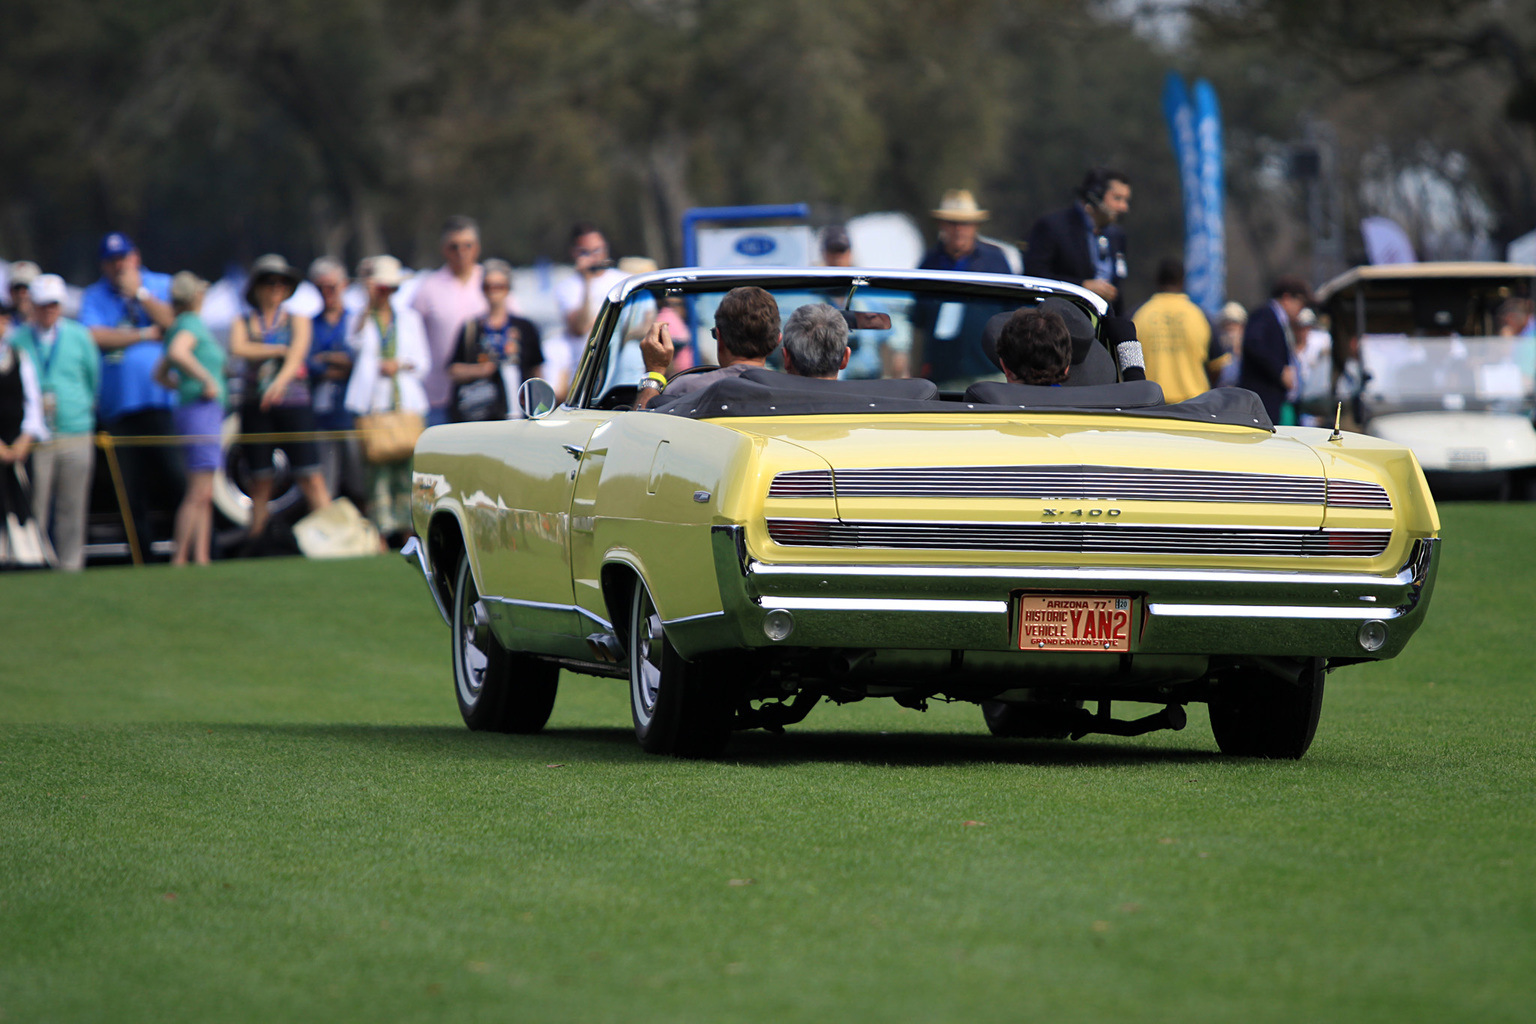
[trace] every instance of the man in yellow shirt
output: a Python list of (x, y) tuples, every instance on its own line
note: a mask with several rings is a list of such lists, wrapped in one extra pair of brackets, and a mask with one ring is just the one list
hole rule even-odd
[(1204, 313), (1184, 292), (1184, 266), (1181, 260), (1167, 257), (1159, 263), (1157, 274), (1157, 293), (1134, 313), (1133, 318), (1144, 355), (1147, 378), (1159, 384), (1168, 403), (1179, 402), (1208, 390), (1209, 381), (1205, 370), (1211, 334), (1210, 324)]

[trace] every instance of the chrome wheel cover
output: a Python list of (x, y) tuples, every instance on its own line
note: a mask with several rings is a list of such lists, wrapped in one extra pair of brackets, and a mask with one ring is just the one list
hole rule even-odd
[(466, 564), (462, 569), (454, 615), (456, 682), (462, 704), (472, 707), (478, 700), (483, 689), (489, 662), (489, 645), (494, 641), (490, 633), (487, 611), (475, 588), (472, 576)]
[(653, 717), (661, 685), (661, 667), (664, 637), (661, 621), (642, 583), (637, 586), (631, 618), (630, 657), (631, 700), (635, 719), (642, 728), (648, 728)]

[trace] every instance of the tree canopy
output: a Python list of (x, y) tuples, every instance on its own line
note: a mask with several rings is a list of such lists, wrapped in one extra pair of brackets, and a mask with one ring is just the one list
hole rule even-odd
[[(79, 280), (94, 274), (94, 245), (104, 230), (130, 231), (155, 267), (216, 273), (272, 249), (298, 262), (322, 252), (353, 259), (385, 249), (417, 264), (432, 263), (441, 218), (462, 211), (483, 221), (488, 251), (521, 262), (564, 254), (566, 226), (581, 218), (605, 224), (619, 251), (677, 261), (681, 212), (694, 205), (808, 201), (822, 221), (887, 208), (924, 216), (946, 188), (969, 187), (994, 214), (988, 233), (1022, 239), (1034, 217), (1064, 204), (1087, 166), (1107, 163), (1130, 173), (1136, 190), (1129, 222), (1134, 286), (1147, 291), (1155, 261), (1182, 248), (1178, 179), (1159, 104), (1162, 77), (1171, 67), (1215, 81), (1228, 125), (1234, 290), (1242, 298), (1305, 256), (1304, 206), (1274, 166), (1309, 116), (1335, 126), (1353, 214), (1369, 160), (1415, 160), (1425, 145), (1462, 156), (1469, 183), (1494, 204), (1502, 238), (1530, 228), (1533, 110), (1521, 39), (1478, 42), (1477, 19), (1532, 0), (1388, 0), (1404, 14), (1394, 21), (1313, 0), (1232, 0), (1193, 5), (1198, 30), (1170, 43), (1139, 29), (1126, 3), (998, 0), (581, 0), (213, 0), (10, 0), (0, 8), (0, 100), (8, 114), (0, 140), (0, 257), (32, 257)], [(1498, 104), (1486, 101), (1490, 81), (1504, 88)], [(1461, 36), (1434, 32), (1437, 25), (1466, 26)]]

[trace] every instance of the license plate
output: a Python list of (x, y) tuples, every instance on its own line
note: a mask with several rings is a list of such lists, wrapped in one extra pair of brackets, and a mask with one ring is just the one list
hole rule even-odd
[(1129, 652), (1132, 622), (1132, 600), (1129, 596), (1092, 594), (1087, 595), (1025, 594), (1018, 597), (1018, 646), (1023, 650)]

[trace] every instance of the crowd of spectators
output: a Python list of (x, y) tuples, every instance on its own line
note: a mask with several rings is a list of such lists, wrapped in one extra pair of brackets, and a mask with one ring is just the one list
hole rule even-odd
[[(13, 261), (7, 269), (9, 303), (0, 305), (0, 564), (83, 569), (98, 430), (111, 436), (133, 542), (148, 553), (167, 495), (181, 496), (171, 524), (170, 561), (208, 563), (214, 552), (214, 480), (225, 459), (220, 438), (228, 413), (238, 410), (249, 523), (244, 549), (255, 551), (270, 522), (276, 471), (285, 464), (309, 511), (328, 506), (333, 491), (357, 497), (386, 542), (401, 543), (409, 531), (410, 457), (367, 461), (353, 431), (358, 417), (401, 410), (427, 423), (512, 417), (519, 383), (546, 370), (539, 328), (516, 311), (512, 268), (502, 260), (481, 261), (480, 228), (467, 216), (447, 220), (441, 235), (442, 267), (420, 276), (408, 302), (399, 297), (406, 276), (399, 260), (385, 253), (361, 260), (356, 272), (367, 301), (349, 309), (347, 267), (329, 256), (315, 260), (305, 275), (277, 253), (260, 257), (248, 268), (241, 313), (229, 323), (227, 344), (220, 344), (200, 315), (209, 284), (188, 271), (174, 276), (145, 268), (137, 245), (121, 231), (105, 235), (98, 249), (100, 277), (81, 292), (77, 319), (64, 316), (68, 285), (28, 261)], [(552, 367), (569, 378), (571, 337), (585, 332), (614, 274), (600, 230), (581, 224), (572, 237), (578, 272), (560, 297), (567, 333)], [(322, 300), (314, 315), (295, 313), (290, 301), (306, 276)]]
[[(212, 555), (214, 478), (224, 459), (219, 438), (228, 411), (239, 411), (251, 546), (256, 545), (270, 519), (278, 449), (309, 510), (322, 509), (335, 493), (357, 498), (385, 540), (400, 543), (409, 531), (410, 457), (366, 458), (353, 433), (358, 418), (405, 412), (425, 425), (515, 417), (519, 384), (541, 375), (564, 397), (604, 296), (636, 268), (615, 266), (603, 231), (584, 221), (569, 233), (572, 274), (555, 283), (556, 329), (548, 339), (516, 306), (511, 265), (483, 257), (476, 221), (457, 215), (442, 225), (440, 267), (416, 276), (408, 301), (399, 292), (405, 276), (400, 260), (384, 253), (360, 261), (356, 275), (367, 300), (349, 306), (347, 266), (323, 256), (302, 273), (279, 254), (264, 255), (249, 268), (241, 309), (221, 347), (199, 315), (208, 284), (187, 271), (174, 276), (146, 269), (132, 239), (114, 231), (99, 243), (100, 277), (83, 291), (77, 320), (64, 317), (64, 280), (24, 260), (8, 265), (9, 305), (0, 312), (0, 564), (31, 561), (81, 569), (98, 429), (112, 436), (133, 531), (146, 549), (153, 536), (152, 495), (183, 495), (174, 519), (171, 561), (206, 563)], [(1183, 263), (1167, 258), (1158, 266), (1156, 294), (1132, 314), (1148, 375), (1173, 403), (1215, 386), (1244, 386), (1259, 393), (1276, 422), (1294, 422), (1309, 359), (1328, 338), (1307, 320), (1309, 293), (1303, 281), (1282, 277), (1270, 301), (1250, 312), (1231, 302), (1211, 319), (1185, 295)], [(1116, 313), (1124, 301), (1127, 238), (1119, 223), (1130, 209), (1131, 183), (1124, 173), (1097, 167), (1084, 176), (1072, 206), (1037, 219), (1020, 254), (979, 236), (990, 215), (968, 190), (950, 189), (931, 213), (938, 235), (919, 267), (1061, 279), (1101, 296)], [(719, 367), (668, 382), (666, 374), (691, 365), (687, 320), (670, 300), (632, 340), (642, 406), (760, 366), (780, 342), (777, 308), (768, 293), (753, 289), (729, 296), (716, 317)], [(851, 340), (840, 313), (827, 309), (786, 324), (782, 357), (789, 372), (818, 377), (897, 378), (911, 374), (912, 326), (895, 317), (885, 330), (862, 330)], [(926, 351), (917, 374), (939, 381), (991, 375), (1046, 384), (1064, 383), (1073, 366), (1059, 355), (1066, 328), (1053, 316), (1019, 318), (997, 342), (998, 365), (985, 352)], [(857, 265), (848, 230), (835, 223), (821, 232), (820, 259), (827, 266)], [(321, 301), (314, 315), (293, 313), (291, 300), (306, 277)]]

